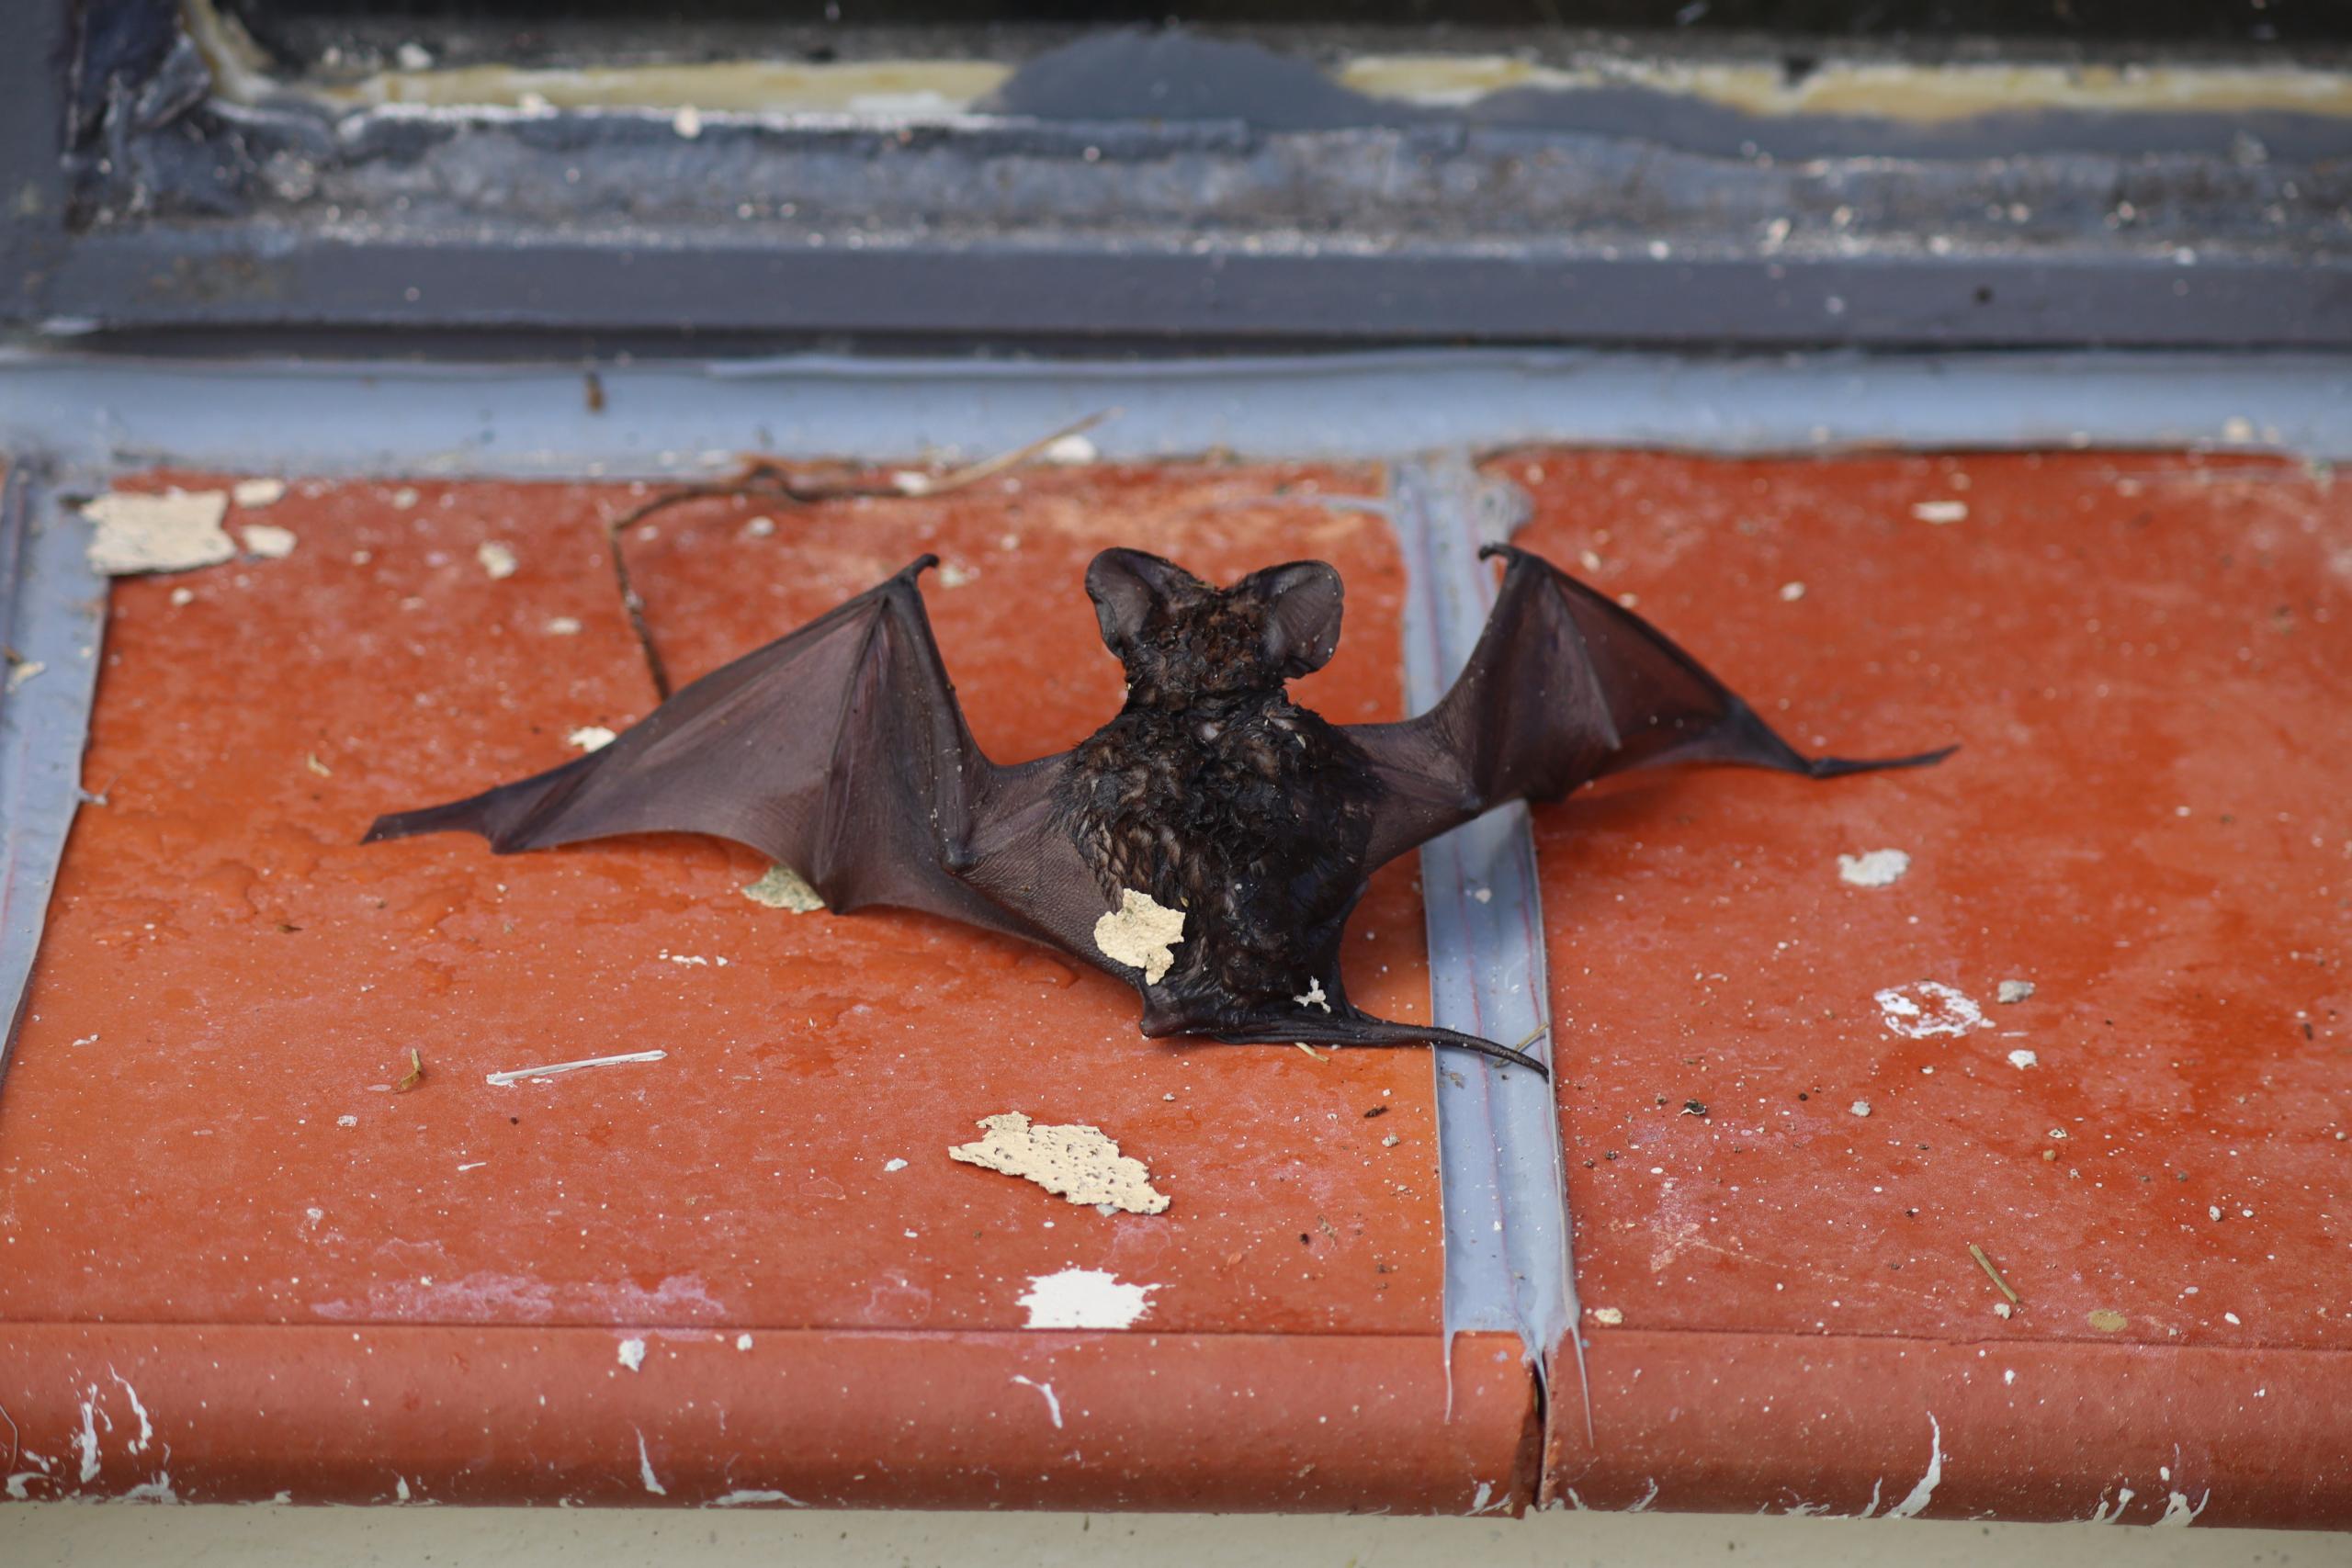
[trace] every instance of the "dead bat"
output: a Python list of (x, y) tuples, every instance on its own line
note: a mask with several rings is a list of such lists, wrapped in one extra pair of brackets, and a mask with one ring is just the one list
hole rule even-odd
[(1289, 701), (1284, 682), (1323, 666), (1340, 638), (1343, 590), (1338, 571), (1321, 561), (1272, 566), (1220, 591), (1159, 557), (1119, 547), (1097, 555), (1085, 576), (1103, 638), (1127, 673), (1124, 709), (1071, 751), (1005, 767), (981, 755), (948, 682), (916, 581), (932, 555), (815, 621), (686, 686), (609, 745), (545, 773), (449, 805), (380, 818), (368, 842), (444, 829), (479, 831), (500, 854), (641, 831), (687, 831), (735, 840), (798, 872), (839, 912), (881, 904), (926, 911), (1060, 949), (1137, 987), (1145, 1035), (1354, 1045), (1453, 1044), (1544, 1071), (1521, 1051), (1441, 1028), (1374, 1019), (1347, 1001), (1339, 958), (1343, 928), (1374, 868), (1490, 808), (1512, 800), (1551, 801), (1602, 775), (1678, 761), (1739, 763), (1819, 777), (1937, 762), (1951, 750), (1873, 761), (1805, 758), (1687, 654), (1642, 619), (1527, 551), (1490, 546), (1507, 563), (1497, 604), (1464, 672), (1433, 710), (1404, 722), (1337, 727)]

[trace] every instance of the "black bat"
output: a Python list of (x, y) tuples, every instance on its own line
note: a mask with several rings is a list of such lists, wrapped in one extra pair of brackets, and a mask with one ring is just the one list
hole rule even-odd
[(799, 873), (839, 912), (881, 904), (931, 912), (1057, 948), (1136, 986), (1146, 1036), (1200, 1035), (1228, 1042), (1389, 1045), (1445, 1043), (1544, 1071), (1521, 1051), (1443, 1029), (1374, 1019), (1348, 1003), (1338, 962), (1343, 928), (1374, 868), (1510, 800), (1549, 801), (1602, 775), (1678, 761), (1738, 763), (1820, 777), (1939, 761), (1946, 750), (1878, 761), (1804, 758), (1696, 661), (1641, 618), (1524, 550), (1490, 546), (1507, 563), (1497, 604), (1464, 671), (1433, 710), (1404, 722), (1336, 727), (1288, 700), (1284, 682), (1324, 665), (1340, 638), (1343, 584), (1329, 563), (1269, 567), (1221, 591), (1157, 556), (1118, 547), (1098, 554), (1085, 574), (1103, 639), (1127, 673), (1122, 712), (1070, 751), (1004, 767), (979, 752), (948, 681), (916, 581), (931, 555), (830, 614), (684, 687), (609, 745), (545, 773), (452, 804), (379, 818), (368, 842), (449, 829), (477, 831), (501, 854), (629, 833), (685, 830), (740, 841)]

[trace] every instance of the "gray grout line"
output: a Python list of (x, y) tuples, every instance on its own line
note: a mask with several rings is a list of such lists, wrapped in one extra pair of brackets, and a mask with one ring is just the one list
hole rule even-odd
[[(1559, 1118), (1553, 1084), (1469, 1051), (1443, 1047), (1433, 1052), (1444, 1245), (1443, 1333), (1487, 1330), (1516, 1333), (1550, 1387), (1557, 1388), (1548, 1361), (1577, 1322)], [(1528, 810), (1512, 804), (1434, 840), (1420, 851), (1434, 1023), (1513, 1045), (1547, 1022), (1548, 992), (1539, 888)], [(1476, 555), (1479, 545), (1506, 537), (1511, 521), (1486, 502), (1495, 494), (1462, 454), (1399, 464), (1392, 471), (1392, 522), (1407, 563), (1405, 622), (1407, 705), (1417, 714), (1435, 705), (1466, 661), (1491, 609), (1495, 590), (1491, 569)], [(1555, 1057), (1548, 1035), (1529, 1048), (1548, 1065)]]
[(0, 690), (0, 1080), (4, 1080), (63, 846), (81, 801), (81, 773), (104, 631), (107, 586), (86, 565), (85, 528), (55, 504), (54, 491), (24, 468), (15, 468), (0, 491), (0, 626), (9, 646), (44, 667), (12, 692)]
[(0, 451), (47, 453), (88, 468), (157, 463), (327, 476), (649, 476), (728, 469), (742, 451), (901, 459), (946, 449), (971, 457), (1008, 449), (1092, 412), (1120, 411), (1089, 437), (1105, 457), (1129, 459), (1225, 450), (1247, 457), (1384, 460), (1400, 453), (1553, 442), (1717, 453), (1817, 452), (1856, 448), (2182, 447), (2287, 451), (2315, 461), (2352, 457), (2352, 356), (2183, 355), (1785, 355), (1716, 360), (1596, 351), (1435, 351), (1143, 362), (792, 359), (724, 363), (673, 361), (599, 364), (604, 412), (589, 411), (581, 364), (204, 361), (0, 349)]

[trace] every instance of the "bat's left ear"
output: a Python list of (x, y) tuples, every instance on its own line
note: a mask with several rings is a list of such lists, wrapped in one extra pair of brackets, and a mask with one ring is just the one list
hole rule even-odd
[(1344, 591), (1339, 572), (1326, 562), (1294, 562), (1254, 574), (1251, 582), (1267, 601), (1264, 653), (1289, 676), (1300, 676), (1321, 668), (1333, 655), (1340, 636)]

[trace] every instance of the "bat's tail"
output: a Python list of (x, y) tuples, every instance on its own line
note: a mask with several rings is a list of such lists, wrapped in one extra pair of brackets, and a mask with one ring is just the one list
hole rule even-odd
[(1450, 1046), (1468, 1050), (1505, 1064), (1525, 1067), (1548, 1079), (1550, 1071), (1543, 1061), (1514, 1047), (1435, 1026), (1406, 1023), (1373, 1018), (1341, 1003), (1340, 1009), (1325, 1017), (1304, 1018), (1294, 1014), (1269, 1020), (1262, 1024), (1227, 1024), (1214, 1029), (1215, 1038), (1233, 1043), (1302, 1043), (1352, 1047)]

